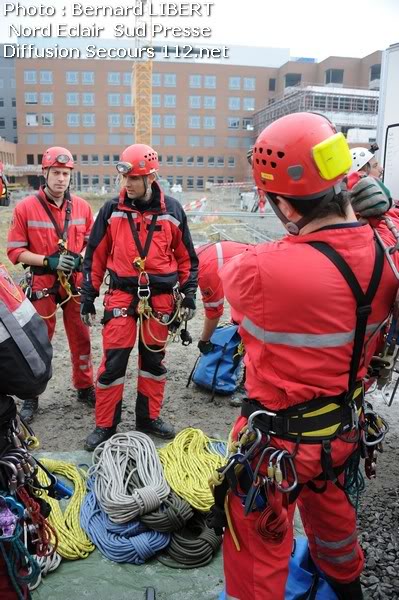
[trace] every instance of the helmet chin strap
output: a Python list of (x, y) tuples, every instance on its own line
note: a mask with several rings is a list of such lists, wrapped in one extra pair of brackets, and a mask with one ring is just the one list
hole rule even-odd
[[(273, 194), (273, 196), (267, 194), (268, 200), (272, 209), (281, 222), (282, 222), (289, 233), (296, 236), (300, 233), (301, 229), (315, 219), (317, 215), (341, 190), (341, 186), (338, 184), (328, 190), (326, 194), (322, 197), (318, 195), (299, 198), (297, 199), (309, 200), (321, 198), (321, 200), (308, 215), (301, 217), (297, 222), (289, 221), (279, 208), (273, 198), (277, 196), (277, 194)], [(290, 197), (285, 197), (288, 202), (290, 201)]]

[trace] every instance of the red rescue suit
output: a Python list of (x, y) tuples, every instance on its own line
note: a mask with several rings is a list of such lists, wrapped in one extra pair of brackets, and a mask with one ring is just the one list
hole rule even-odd
[[(145, 271), (149, 274), (150, 301), (152, 308), (160, 317), (169, 318), (173, 313), (175, 304), (173, 290), (177, 285), (183, 294), (196, 294), (198, 261), (192, 242), (185, 214), (179, 202), (163, 193), (155, 181), (152, 185), (152, 199), (139, 208), (127, 198), (126, 190), (122, 189), (119, 197), (106, 203), (100, 210), (90, 237), (84, 263), (84, 281), (82, 293), (85, 299), (94, 300), (98, 295), (106, 269), (110, 276), (110, 288), (104, 299), (105, 315), (113, 311), (114, 317), (106, 321), (103, 331), (103, 358), (98, 372), (96, 394), (96, 426), (111, 427), (120, 422), (125, 375), (128, 361), (137, 336), (137, 312), (138, 268), (133, 264), (140, 254), (135, 242), (127, 216), (128, 212), (132, 215), (142, 248), (145, 246), (151, 223), (156, 214), (156, 223), (145, 261)], [(168, 327), (149, 318), (144, 324), (139, 341), (139, 363), (136, 410), (136, 417), (154, 419), (158, 417), (162, 406), (167, 370), (163, 363), (165, 352), (162, 348), (168, 336)], [(126, 315), (126, 311), (131, 306), (133, 314)]]
[[(8, 233), (7, 253), (11, 263), (16, 264), (21, 253), (26, 250), (42, 255), (49, 256), (58, 252), (59, 237), (49, 216), (35, 195), (31, 195), (22, 200), (15, 207), (11, 226)], [(63, 319), (71, 354), (74, 388), (83, 389), (93, 386), (93, 375), (89, 329), (80, 320), (80, 298), (72, 298), (61, 306), (63, 313)], [(57, 301), (61, 303), (67, 298), (67, 293), (58, 283), (57, 273), (44, 273), (45, 269), (38, 267), (31, 267), (32, 277), (31, 285), (32, 301), (38, 313), (44, 317), (53, 316), (45, 319), (51, 341), (55, 330)], [(67, 250), (79, 255), (86, 247), (93, 221), (91, 206), (82, 198), (72, 195), (72, 208), (67, 235)], [(63, 231), (66, 215), (66, 199), (60, 207), (49, 200), (41, 187), (38, 193), (49, 208), (60, 230)], [(73, 272), (69, 280), (74, 291), (81, 287), (82, 273)], [(43, 297), (36, 299), (37, 293), (41, 296), (44, 289)], [(48, 294), (46, 290), (55, 291)]]
[(199, 262), (198, 281), (198, 285), (200, 289), (206, 317), (210, 319), (220, 318), (224, 311), (224, 295), (222, 283), (219, 276), (218, 271), (225, 263), (233, 257), (246, 251), (252, 245), (231, 241), (220, 242), (208, 244), (197, 249), (197, 254)]
[[(232, 307), (243, 314), (239, 330), (246, 348), (246, 389), (248, 397), (256, 400), (273, 412), (322, 396), (334, 396), (347, 390), (356, 319), (356, 303), (350, 288), (339, 271), (326, 257), (305, 242), (322, 241), (333, 247), (347, 262), (364, 290), (368, 286), (374, 265), (375, 249), (372, 229), (367, 225), (360, 226), (356, 223), (327, 227), (315, 232), (295, 237), (289, 236), (275, 243), (260, 244), (242, 256), (234, 258), (221, 269), (220, 273), (226, 297)], [(229, 493), (229, 508), (233, 526), (242, 550), (237, 552), (230, 530), (226, 530), (224, 541), (224, 563), (227, 595), (232, 598), (262, 600), (283, 600), (289, 559), (292, 548), (292, 521), (295, 503), (288, 508), (289, 530), (280, 544), (272, 545), (256, 532), (255, 524), (260, 512), (251, 513), (245, 518), (240, 499)], [(297, 500), (313, 560), (326, 575), (342, 583), (352, 582), (360, 575), (365, 560), (357, 539), (355, 511), (343, 491), (329, 481), (326, 491), (320, 495), (303, 486)], [(389, 314), (398, 285), (386, 260), (381, 281), (373, 301), (366, 334), (366, 355), (358, 370), (358, 379), (363, 378), (379, 337), (369, 338)], [(305, 484), (320, 475), (320, 443), (300, 443), (295, 463), (300, 483)], [(332, 442), (332, 463), (335, 468), (345, 463), (356, 446), (336, 438)], [(385, 224), (378, 224), (378, 230), (386, 245), (393, 245), (395, 241)], [(272, 446), (293, 451), (295, 443), (272, 436)], [(234, 428), (235, 436), (245, 424), (246, 420), (239, 416)]]

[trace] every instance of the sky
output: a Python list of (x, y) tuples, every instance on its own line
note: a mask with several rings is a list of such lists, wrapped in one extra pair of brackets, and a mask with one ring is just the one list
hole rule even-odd
[[(185, 43), (213, 45), (234, 45), (289, 48), (292, 57), (313, 57), (320, 61), (331, 55), (361, 57), (399, 42), (399, 0), (334, 0), (330, 2), (311, 0), (248, 0), (242, 2), (236, 0), (214, 0), (211, 16), (167, 18), (154, 17), (152, 21), (166, 25), (186, 27), (191, 26), (210, 27), (213, 35), (208, 39), (168, 38), (169, 43)], [(52, 18), (24, 17), (13, 14), (4, 17), (4, 6), (19, 3), (0, 0), (0, 40), (5, 43), (16, 41), (9, 37), (9, 25), (39, 26), (58, 22), (86, 26), (94, 24), (108, 28), (103, 37), (111, 38), (115, 24), (134, 25), (134, 18), (62, 17), (62, 6), (71, 7), (73, 0), (20, 0), (19, 4), (32, 7), (41, 4), (55, 7), (59, 14)], [(85, 5), (94, 6), (113, 5), (134, 5), (139, 0), (81, 0)], [(160, 1), (153, 1), (154, 8), (158, 9)], [(34, 38), (29, 38), (24, 43), (35, 43)], [(121, 44), (121, 40), (115, 39), (115, 45)], [(124, 46), (127, 40), (122, 40)]]

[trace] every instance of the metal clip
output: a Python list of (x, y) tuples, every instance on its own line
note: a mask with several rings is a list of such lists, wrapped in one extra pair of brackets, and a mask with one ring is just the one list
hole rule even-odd
[(114, 317), (116, 318), (121, 317), (125, 318), (128, 316), (126, 307), (122, 307), (124, 308), (115, 308), (112, 310), (113, 316)]

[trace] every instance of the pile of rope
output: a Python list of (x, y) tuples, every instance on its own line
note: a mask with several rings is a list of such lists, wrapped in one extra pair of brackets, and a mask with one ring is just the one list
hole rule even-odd
[(159, 509), (141, 517), (140, 521), (150, 529), (161, 532), (173, 532), (182, 529), (187, 522), (193, 517), (194, 511), (191, 506), (187, 502), (172, 491), (170, 494), (162, 503)]
[[(174, 513), (176, 506), (180, 510), (182, 501), (169, 497), (170, 489), (164, 477), (162, 467), (154, 444), (148, 436), (139, 432), (117, 433), (95, 449), (93, 456), (93, 465), (89, 470), (89, 492), (84, 501), (81, 512), (81, 523), (90, 538), (104, 556), (113, 561), (123, 563), (141, 564), (166, 547), (170, 541), (171, 522), (181, 527), (181, 520)], [(149, 530), (144, 522), (146, 518), (158, 525), (158, 530)], [(182, 509), (183, 516), (187, 513), (187, 508)], [(165, 507), (160, 508), (165, 501)], [(154, 513), (151, 517), (147, 513)]]
[(202, 512), (208, 512), (214, 503), (214, 499), (210, 490), (208, 481), (217, 469), (225, 464), (225, 458), (218, 452), (213, 451), (218, 440), (209, 439), (200, 429), (187, 428), (181, 431), (174, 440), (158, 451), (164, 469), (165, 477), (173, 491), (188, 502), (194, 508)]
[(94, 478), (94, 492), (102, 509), (114, 523), (125, 523), (140, 516), (159, 508), (161, 502), (169, 496), (170, 489), (164, 477), (162, 467), (153, 442), (147, 435), (139, 432), (118, 433), (95, 449), (93, 456), (93, 465), (89, 471), (89, 476)]
[(42, 581), (42, 578), (46, 576), (47, 574), (56, 570), (60, 564), (62, 559), (58, 553), (54, 551), (52, 555), (49, 556), (39, 557), (35, 555), (33, 557), (36, 561), (40, 569), (40, 571), (36, 581), (34, 581), (28, 585), (30, 591), (32, 591), (38, 587)]
[[(50, 472), (64, 477), (73, 483), (74, 488), (74, 492), (64, 512), (59, 501), (49, 496), (46, 492), (42, 491), (41, 495), (50, 506), (51, 510), (48, 520), (56, 532), (58, 539), (57, 553), (64, 558), (70, 560), (83, 559), (88, 557), (95, 548), (83, 530), (80, 525), (80, 511), (86, 492), (86, 487), (85, 474), (73, 464), (57, 460), (48, 459), (44, 459), (40, 461), (45, 467)], [(45, 473), (40, 469), (38, 473), (38, 479), (42, 485), (49, 485), (49, 480)]]

